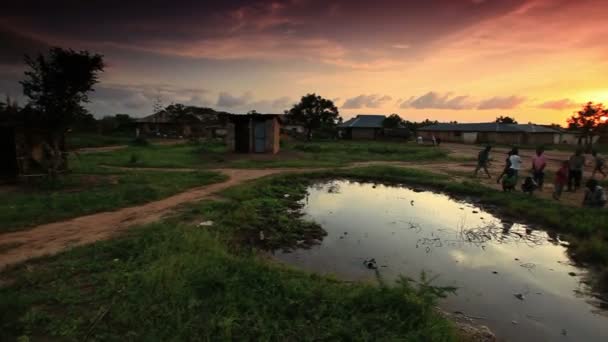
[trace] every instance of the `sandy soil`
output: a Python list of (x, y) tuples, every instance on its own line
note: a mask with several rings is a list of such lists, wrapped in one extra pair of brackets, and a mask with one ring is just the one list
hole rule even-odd
[[(90, 243), (108, 238), (132, 226), (154, 222), (172, 211), (181, 204), (194, 202), (207, 198), (212, 198), (214, 193), (241, 183), (262, 177), (280, 173), (313, 171), (319, 169), (217, 169), (230, 177), (227, 181), (202, 187), (197, 187), (161, 200), (137, 206), (124, 208), (113, 211), (97, 213), (68, 220), (41, 225), (28, 230), (2, 234), (0, 236), (0, 246), (8, 246), (0, 249), (0, 269), (32, 258), (54, 254), (71, 247)], [(446, 162), (419, 163), (407, 162), (366, 162), (354, 164), (348, 167), (372, 165), (391, 165), (415, 168), (451, 175), (457, 180), (470, 179), (476, 162)], [(495, 161), (491, 166), (490, 171), (494, 178), (488, 179), (480, 173), (478, 180), (488, 186), (499, 189), (501, 187), (495, 182), (495, 178), (502, 170), (507, 150), (499, 148), (493, 151), (492, 156)], [(448, 149), (456, 156), (475, 157), (480, 149), (476, 146), (446, 144), (441, 147)], [(550, 150), (547, 154), (549, 158), (548, 171), (556, 170), (560, 161), (569, 158), (569, 153)], [(579, 206), (582, 199), (582, 190), (577, 193), (563, 193), (562, 202)], [(525, 167), (530, 167), (533, 151), (521, 151)], [(547, 183), (545, 191), (534, 194), (536, 196), (550, 198), (553, 186)], [(171, 169), (177, 172), (193, 171), (195, 169)], [(592, 166), (587, 166), (586, 175), (590, 174)]]

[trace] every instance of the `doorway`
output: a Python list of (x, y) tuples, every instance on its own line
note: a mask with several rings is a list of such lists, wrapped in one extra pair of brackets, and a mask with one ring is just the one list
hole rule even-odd
[(254, 147), (255, 147), (254, 151), (257, 153), (261, 153), (265, 152), (266, 140), (266, 125), (265, 121), (257, 121), (255, 122), (254, 123), (254, 137), (255, 143)]
[(13, 128), (5, 127), (0, 127), (0, 178), (13, 178), (17, 176), (17, 164), (15, 144), (15, 133)]

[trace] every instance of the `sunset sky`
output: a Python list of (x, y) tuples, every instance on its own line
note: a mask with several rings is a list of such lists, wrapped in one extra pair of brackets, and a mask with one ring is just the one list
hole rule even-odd
[(171, 1), (6, 1), (0, 3), (0, 94), (6, 93), (24, 102), (18, 82), (23, 72), (22, 55), (56, 46), (90, 50), (104, 55), (108, 66), (88, 108), (98, 117), (120, 112), (140, 116), (150, 114), (155, 97), (159, 94), (165, 105), (174, 102), (204, 106), (239, 113), (254, 109), (260, 112), (282, 112), (307, 93), (315, 92), (334, 101), (345, 119), (357, 113), (399, 114), (407, 120), (437, 119), (441, 121), (480, 122), (492, 120), (499, 115), (512, 115), (521, 122), (562, 123), (583, 101), (608, 102), (608, 0), (448, 0), (404, 1), (379, 0)]

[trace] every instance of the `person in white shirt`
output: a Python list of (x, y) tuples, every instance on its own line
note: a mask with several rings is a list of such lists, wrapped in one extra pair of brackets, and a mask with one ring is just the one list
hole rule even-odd
[(518, 154), (518, 149), (514, 147), (509, 158), (510, 168), (514, 170), (516, 176), (517, 176), (519, 171), (521, 168), (522, 161), (520, 156)]

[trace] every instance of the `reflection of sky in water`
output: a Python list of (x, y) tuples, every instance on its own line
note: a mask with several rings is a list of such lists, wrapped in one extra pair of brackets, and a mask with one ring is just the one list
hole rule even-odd
[[(362, 265), (364, 259), (375, 258), (385, 279), (392, 279), (404, 275), (417, 279), (423, 270), (430, 276), (437, 276), (434, 285), (451, 285), (459, 288), (456, 296), (451, 296), (442, 302), (442, 307), (449, 311), (462, 311), (468, 315), (485, 318), (478, 323), (487, 325), (502, 338), (523, 340), (608, 341), (608, 317), (594, 314), (594, 308), (577, 292), (589, 290), (579, 282), (583, 270), (570, 265), (565, 249), (557, 237), (516, 223), (504, 222), (491, 214), (473, 205), (452, 200), (447, 196), (430, 192), (416, 192), (406, 188), (341, 181), (335, 181), (317, 185), (310, 189), (304, 210), (309, 218), (321, 224), (329, 232), (322, 244), (311, 249), (278, 255), (279, 259), (315, 271), (330, 273), (353, 279), (371, 279), (374, 275)], [(513, 295), (520, 293), (524, 295), (523, 302)], [(580, 276), (569, 276), (570, 271)]]

